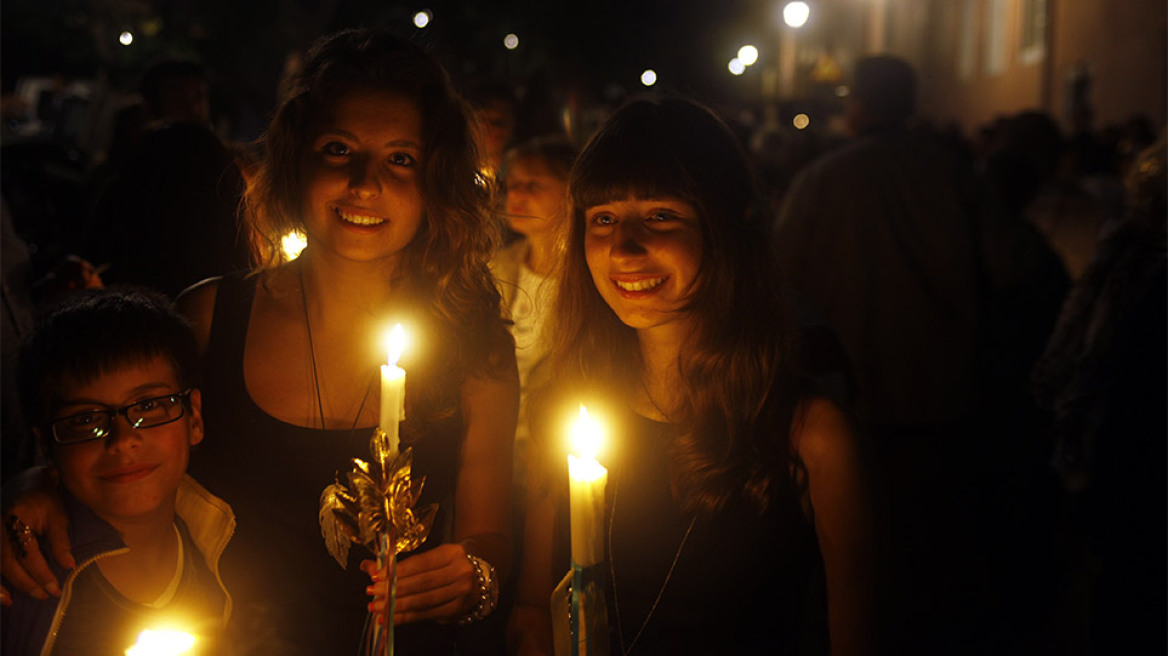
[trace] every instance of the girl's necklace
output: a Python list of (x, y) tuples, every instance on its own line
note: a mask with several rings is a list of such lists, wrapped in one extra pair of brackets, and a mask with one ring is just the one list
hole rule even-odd
[[(648, 625), (670, 582), (683, 550), (696, 524), (697, 514), (692, 518), (679, 544), (667, 573), (647, 614), (633, 638), (626, 646), (620, 614), (617, 580), (614, 561), (615, 555), (613, 548), (613, 533), (622, 468), (617, 474), (613, 483), (612, 506), (608, 525), (607, 538), (608, 558), (613, 595), (613, 600), (618, 638), (623, 654), (626, 656), (632, 651)], [(650, 402), (659, 413), (668, 421), (668, 417), (656, 403), (642, 379), (641, 383)]]
[(696, 524), (697, 519), (696, 515), (692, 518), (680, 542), (668, 571), (649, 610), (632, 640), (626, 645), (624, 637), (619, 604), (619, 593), (614, 562), (613, 539), (613, 528), (617, 505), (620, 476), (619, 471), (613, 486), (612, 509), (609, 519), (607, 538), (609, 558), (610, 578), (613, 590), (613, 600), (618, 638), (623, 654), (627, 656), (632, 651), (648, 625), (670, 582), (683, 550)]
[[(296, 266), (299, 280), (302, 305), (309, 345), (311, 367), (318, 412), (322, 430), (326, 430), (320, 382), (315, 354), (312, 330), (309, 316), (305, 285), (303, 275), (303, 264), (298, 262)], [(373, 385), (374, 377), (367, 386), (349, 431), (350, 436), (355, 432), (359, 421)]]

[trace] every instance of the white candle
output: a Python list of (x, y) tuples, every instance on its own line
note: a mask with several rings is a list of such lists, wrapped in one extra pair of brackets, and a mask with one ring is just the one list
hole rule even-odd
[(571, 556), (574, 564), (580, 567), (587, 567), (602, 562), (604, 557), (602, 532), (605, 504), (605, 489), (608, 471), (596, 460), (595, 456), (603, 438), (603, 430), (600, 424), (589, 416), (585, 407), (581, 404), (579, 419), (573, 424), (571, 432), (572, 449), (576, 454), (569, 454)]
[(388, 436), (391, 453), (397, 453), (399, 446), (399, 424), (405, 417), (404, 397), (405, 371), (397, 365), (405, 343), (404, 332), (400, 324), (395, 324), (389, 338), (388, 363), (381, 366), (381, 375), (380, 428)]

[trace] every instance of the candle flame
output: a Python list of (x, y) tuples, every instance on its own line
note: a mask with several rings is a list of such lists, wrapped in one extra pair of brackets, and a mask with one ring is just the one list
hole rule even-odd
[(401, 356), (406, 344), (406, 336), (402, 325), (399, 323), (394, 325), (387, 338), (388, 352), (388, 357), (387, 361), (390, 366), (396, 366)]
[(578, 418), (572, 427), (570, 434), (572, 452), (582, 459), (594, 461), (604, 439), (604, 431), (601, 424), (590, 416), (585, 406), (581, 404)]
[(170, 656), (184, 653), (190, 650), (195, 642), (195, 637), (188, 633), (176, 630), (153, 630), (147, 629), (140, 633), (136, 644), (132, 646), (125, 652), (127, 656)]
[(296, 260), (307, 245), (306, 235), (299, 231), (292, 231), (282, 237), (281, 244), (282, 250), (286, 261)]

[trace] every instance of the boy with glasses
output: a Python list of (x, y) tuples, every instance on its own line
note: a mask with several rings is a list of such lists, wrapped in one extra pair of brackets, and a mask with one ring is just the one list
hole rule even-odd
[[(203, 439), (197, 345), (189, 327), (160, 296), (141, 291), (101, 290), (80, 296), (49, 314), (39, 323), (21, 351), (20, 374), (23, 403), (46, 457), (59, 480), (76, 567), (70, 570), (50, 559), (58, 580), (63, 581), (60, 597), (16, 593), (2, 612), (3, 654), (124, 654), (143, 630), (180, 630), (196, 637), (198, 653), (213, 653), (212, 646), (230, 611), (230, 601), (219, 577), (217, 561), (235, 527), (231, 508), (185, 475), (191, 447)], [(41, 546), (17, 517), (4, 518), (4, 527), (20, 558)]]

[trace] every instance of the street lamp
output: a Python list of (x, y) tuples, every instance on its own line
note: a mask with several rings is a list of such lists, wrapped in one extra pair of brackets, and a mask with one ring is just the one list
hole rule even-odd
[(788, 26), (796, 29), (802, 27), (808, 20), (810, 13), (810, 8), (806, 2), (798, 1), (794, 1), (786, 4), (783, 9), (783, 20)]

